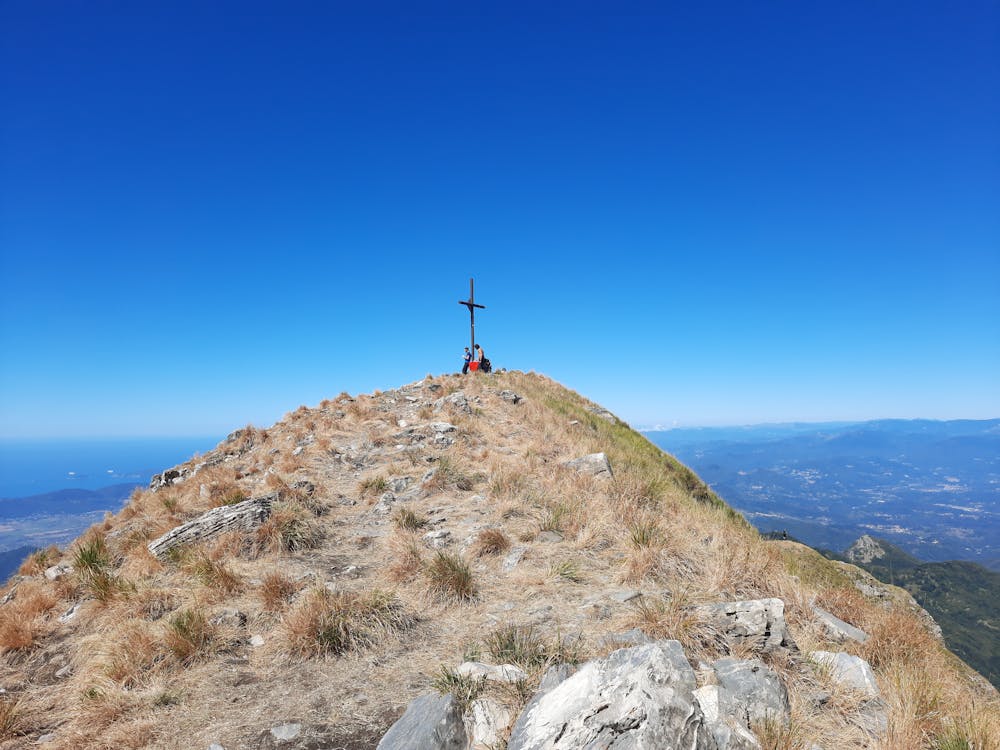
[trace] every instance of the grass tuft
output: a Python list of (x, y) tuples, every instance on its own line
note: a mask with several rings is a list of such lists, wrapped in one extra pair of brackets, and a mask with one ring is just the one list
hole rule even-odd
[(265, 610), (271, 612), (278, 612), (283, 610), (299, 590), (299, 585), (279, 572), (270, 572), (264, 578), (258, 591), (258, 595)]
[(469, 601), (476, 597), (477, 590), (470, 566), (459, 555), (438, 551), (434, 557), (427, 565), (425, 571), (430, 591), (434, 594), (443, 598), (454, 599), (461, 601)]
[(408, 531), (416, 531), (422, 529), (427, 526), (428, 522), (427, 518), (407, 508), (399, 508), (393, 516), (393, 521), (397, 528)]
[(493, 556), (500, 555), (509, 549), (511, 545), (510, 539), (501, 529), (493, 528), (488, 528), (480, 532), (476, 538), (472, 546), (472, 552), (476, 557)]
[(486, 678), (459, 674), (443, 665), (432, 679), (432, 687), (443, 695), (452, 695), (461, 712), (466, 713), (471, 705), (486, 690)]
[(213, 638), (213, 629), (204, 616), (199, 610), (185, 609), (176, 613), (168, 619), (165, 637), (165, 644), (178, 662), (184, 665), (189, 664), (199, 656), (207, 652), (211, 646)]
[(295, 655), (306, 657), (337, 655), (348, 651), (372, 647), (391, 635), (411, 628), (415, 623), (415, 619), (394, 594), (377, 590), (365, 593), (349, 592), (332, 592), (325, 588), (312, 589), (285, 618), (284, 623), (289, 650)]

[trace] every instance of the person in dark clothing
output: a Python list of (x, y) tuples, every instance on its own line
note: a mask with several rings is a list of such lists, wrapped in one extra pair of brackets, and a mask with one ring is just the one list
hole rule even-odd
[(469, 370), (469, 366), (472, 359), (472, 355), (470, 351), (469, 347), (465, 347), (463, 357), (462, 375), (467, 374)]

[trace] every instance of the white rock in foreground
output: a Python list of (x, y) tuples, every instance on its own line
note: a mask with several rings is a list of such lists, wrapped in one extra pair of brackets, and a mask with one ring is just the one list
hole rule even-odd
[(631, 648), (618, 650), (606, 657), (588, 663), (529, 706), (517, 721), (508, 744), (508, 750), (540, 750), (544, 748), (684, 748), (688, 750), (716, 750), (716, 742), (692, 693), (696, 684), (694, 673), (678, 641), (662, 641)]

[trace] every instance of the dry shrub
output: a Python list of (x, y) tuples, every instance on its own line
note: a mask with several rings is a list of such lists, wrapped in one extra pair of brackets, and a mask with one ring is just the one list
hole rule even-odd
[(283, 610), (300, 588), (299, 584), (279, 572), (270, 572), (264, 578), (257, 592), (265, 611), (274, 612), (279, 612)]
[(442, 551), (438, 551), (425, 568), (428, 590), (433, 595), (439, 598), (466, 601), (473, 599), (476, 595), (477, 590), (471, 568), (459, 555)]
[(472, 553), (475, 557), (480, 558), (486, 556), (493, 556), (501, 554), (509, 549), (511, 545), (510, 539), (501, 529), (495, 528), (487, 528), (480, 532), (477, 536), (471, 548)]
[(415, 623), (415, 619), (393, 593), (376, 590), (364, 593), (350, 592), (332, 592), (325, 588), (311, 589), (284, 618), (284, 627), (288, 649), (293, 654), (304, 657), (336, 655), (352, 650), (370, 648), (390, 636), (411, 628)]

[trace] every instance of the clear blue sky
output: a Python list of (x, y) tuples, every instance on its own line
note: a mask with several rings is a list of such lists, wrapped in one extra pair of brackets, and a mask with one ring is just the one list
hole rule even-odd
[(890, 417), (1000, 417), (1000, 7), (994, 2), (873, 2), (559, 3), (135, 2), (0, 1), (0, 313), (0, 436), (221, 434), (247, 423), (269, 425), (288, 411), (341, 392), (372, 392), (458, 368), (468, 333), (468, 278), (477, 280), (478, 334), (495, 365), (543, 372), (614, 410), (636, 426)]

